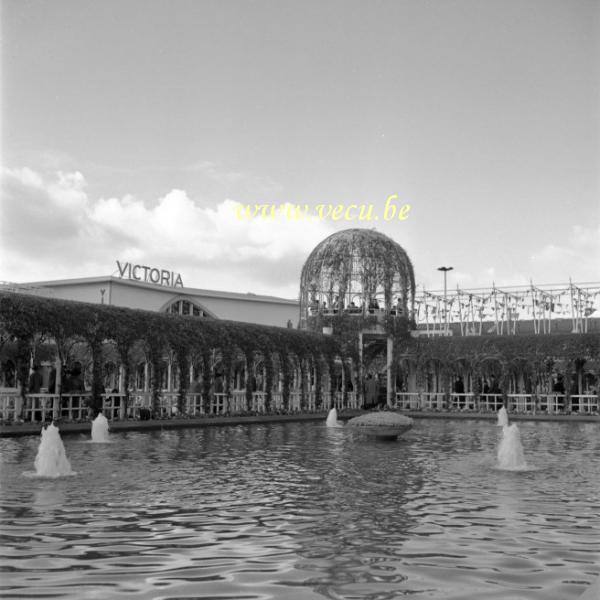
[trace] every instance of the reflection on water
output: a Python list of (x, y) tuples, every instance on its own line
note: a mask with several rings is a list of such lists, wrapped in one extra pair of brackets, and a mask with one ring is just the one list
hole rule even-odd
[(29, 597), (102, 598), (391, 599), (406, 595), (444, 599), (576, 599), (600, 571), (600, 438), (597, 424), (521, 423), (520, 430), (524, 452), (536, 469), (517, 473), (494, 468), (501, 431), (489, 421), (416, 420), (413, 430), (394, 443), (353, 436), (352, 431), (313, 423), (257, 425), (143, 433), (111, 433), (112, 444), (88, 444), (84, 436), (64, 436), (64, 443), (76, 476), (49, 480), (24, 477), (36, 457), (38, 438), (0, 439), (1, 594), (3, 598)]

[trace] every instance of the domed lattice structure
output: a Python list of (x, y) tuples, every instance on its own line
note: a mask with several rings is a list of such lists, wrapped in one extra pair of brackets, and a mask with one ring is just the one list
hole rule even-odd
[(383, 234), (371, 229), (348, 229), (333, 234), (316, 246), (304, 264), (301, 275), (300, 304), (301, 322), (306, 323), (308, 317), (320, 314), (389, 314), (409, 317), (414, 309), (415, 284), (413, 267), (405, 250), (397, 243)]

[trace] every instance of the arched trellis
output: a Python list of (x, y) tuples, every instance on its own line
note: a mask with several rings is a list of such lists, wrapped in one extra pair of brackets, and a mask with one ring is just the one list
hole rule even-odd
[(439, 371), (446, 370), (451, 374), (457, 371), (457, 361), (462, 359), (470, 372), (473, 384), (470, 392), (476, 394), (481, 393), (476, 382), (492, 375), (504, 393), (508, 393), (508, 382), (511, 376), (511, 363), (518, 359), (512, 368), (519, 367), (533, 381), (543, 380), (549, 373), (558, 372), (567, 379), (582, 370), (586, 364), (590, 364), (589, 373), (596, 373), (600, 355), (600, 336), (596, 334), (555, 334), (551, 336), (528, 336), (461, 338), (429, 338), (407, 339), (394, 343), (398, 350), (395, 356), (414, 359), (411, 369), (417, 376), (417, 388), (422, 388), (423, 366), (428, 360), (435, 359), (440, 361)]
[(451, 372), (450, 377), (452, 381), (451, 385), (452, 385), (451, 391), (458, 394), (464, 394), (467, 390), (472, 389), (472, 360), (470, 356), (459, 356), (453, 358), (449, 366)]
[(473, 366), (478, 379), (482, 379), (487, 381), (491, 388), (496, 385), (498, 389), (490, 389), (490, 392), (498, 392), (506, 395), (506, 384), (508, 376), (507, 374), (506, 363), (500, 355), (486, 355), (478, 357)]
[[(233, 361), (241, 355), (246, 363), (246, 375), (252, 372), (254, 361), (261, 360), (264, 371), (264, 386), (269, 406), (275, 379), (274, 357), (280, 368), (286, 406), (289, 399), (291, 361), (296, 361), (302, 371), (300, 386), (305, 399), (309, 364), (317, 364), (322, 356), (331, 356), (337, 345), (331, 340), (308, 332), (240, 323), (204, 320), (98, 305), (92, 305), (14, 294), (0, 295), (0, 329), (22, 349), (21, 374), (22, 388), (26, 381), (30, 350), (40, 332), (54, 341), (59, 359), (66, 362), (70, 343), (83, 340), (89, 350), (93, 374), (93, 392), (94, 404), (98, 409), (102, 389), (105, 348), (110, 347), (117, 356), (124, 372), (121, 379), (126, 392), (130, 387), (131, 377), (140, 358), (150, 364), (150, 387), (153, 399), (152, 405), (156, 409), (160, 400), (160, 388), (158, 378), (160, 363), (167, 355), (178, 374), (179, 409), (183, 409), (183, 401), (190, 382), (189, 374), (192, 361), (202, 365), (203, 400), (209, 396), (213, 378), (211, 362), (218, 353), (225, 375), (225, 393), (231, 393), (231, 376)], [(247, 408), (252, 397), (252, 390), (245, 380), (247, 395)]]
[[(323, 408), (323, 393), (330, 393), (329, 381), (335, 381), (332, 365), (352, 362), (356, 367), (355, 344), (335, 338), (296, 330), (160, 314), (102, 305), (93, 305), (3, 292), (0, 296), (0, 330), (4, 347), (12, 347), (10, 358), (17, 372), (20, 385), (24, 390), (33, 353), (43, 357), (42, 349), (54, 348), (58, 365), (73, 359), (73, 343), (89, 352), (95, 406), (99, 406), (105, 344), (111, 344), (120, 358), (122, 392), (128, 392), (136, 364), (146, 360), (155, 366), (149, 370), (153, 380), (148, 387), (153, 394), (155, 407), (161, 397), (156, 377), (158, 373), (157, 363), (170, 353), (179, 371), (179, 399), (183, 400), (190, 378), (186, 373), (192, 360), (202, 363), (202, 398), (206, 410), (211, 394), (213, 357), (218, 355), (224, 366), (231, 365), (231, 359), (242, 353), (247, 364), (260, 360), (264, 367), (267, 408), (275, 385), (281, 376), (287, 403), (290, 391), (290, 375), (295, 367), (302, 371), (298, 379), (303, 406), (306, 395), (306, 381), (312, 380), (317, 405)], [(425, 361), (436, 359), (441, 377), (456, 373), (458, 356), (468, 361), (474, 385), (471, 392), (477, 395), (476, 383), (483, 374), (497, 370), (497, 379), (504, 395), (509, 392), (507, 383), (514, 369), (531, 372), (531, 381), (543, 381), (556, 372), (565, 378), (567, 398), (571, 393), (571, 382), (597, 380), (600, 361), (600, 336), (596, 334), (555, 334), (551, 336), (514, 336), (503, 338), (394, 339), (394, 346), (403, 357), (414, 357), (414, 362), (407, 363), (412, 373), (419, 374)], [(499, 366), (493, 368), (485, 361), (495, 357)], [(510, 365), (516, 357), (522, 362)], [(247, 385), (247, 398), (252, 395)]]
[[(515, 391), (523, 391), (523, 393), (530, 394), (534, 392), (536, 375), (534, 365), (523, 357), (516, 356), (512, 358), (506, 363), (506, 367), (508, 376), (513, 378), (515, 385)], [(518, 390), (518, 384), (522, 379), (524, 388), (523, 390)]]
[[(400, 391), (408, 391), (410, 383), (409, 379), (411, 373), (414, 374), (416, 380), (417, 363), (418, 363), (417, 359), (415, 356), (403, 354), (397, 357), (393, 365), (394, 369), (393, 372), (396, 389), (400, 386)], [(401, 378), (401, 385), (398, 387), (398, 379)]]

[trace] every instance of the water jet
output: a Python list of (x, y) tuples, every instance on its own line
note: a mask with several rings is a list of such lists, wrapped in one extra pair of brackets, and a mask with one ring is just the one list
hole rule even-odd
[(92, 442), (99, 443), (105, 443), (109, 442), (109, 428), (108, 421), (104, 415), (100, 411), (94, 420), (93, 419), (91, 432)]
[(326, 421), (326, 426), (331, 427), (338, 428), (343, 427), (343, 423), (338, 420), (337, 414), (337, 410), (334, 406), (329, 412)]
[(502, 427), (502, 439), (498, 448), (497, 457), (498, 467), (503, 470), (524, 470), (528, 468), (527, 464), (524, 457), (524, 453), (520, 438), (520, 433), (516, 424), (509, 425), (508, 415), (504, 405), (498, 412), (498, 421), (497, 425)]
[(59, 431), (58, 427), (52, 423), (41, 430), (41, 438), (34, 464), (36, 470), (35, 475), (39, 477), (46, 477), (55, 478), (63, 476), (75, 475), (76, 473), (72, 471)]

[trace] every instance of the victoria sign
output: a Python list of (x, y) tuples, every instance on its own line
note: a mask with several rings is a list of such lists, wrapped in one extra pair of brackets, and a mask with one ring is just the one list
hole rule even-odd
[(117, 260), (117, 264), (120, 277), (132, 280), (156, 284), (168, 287), (183, 287), (182, 279), (180, 274), (171, 271), (140, 265), (133, 265), (129, 262), (123, 263)]

